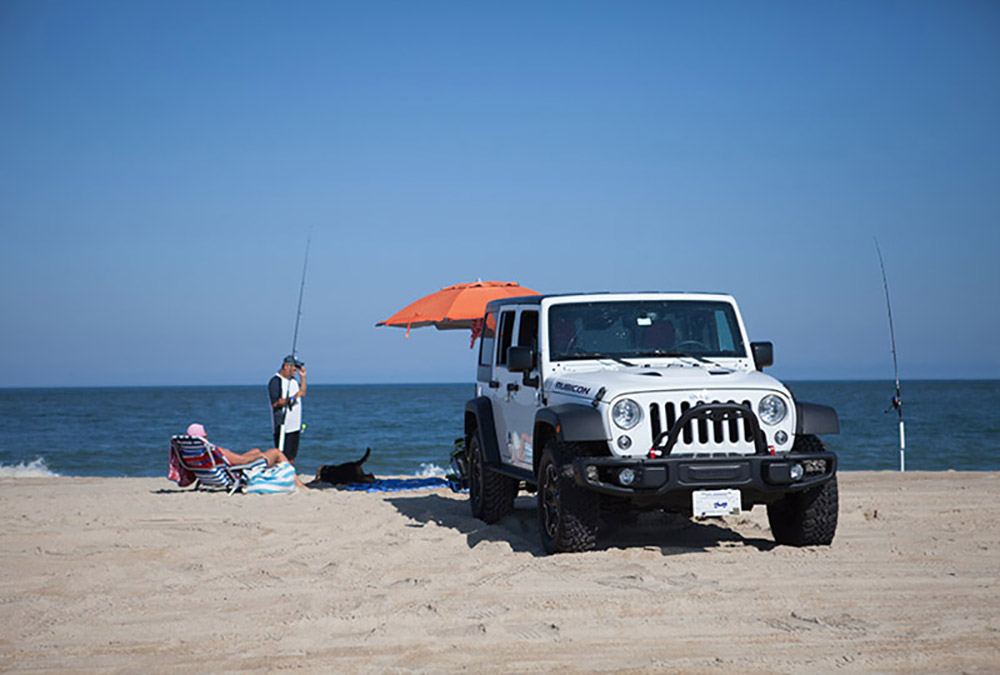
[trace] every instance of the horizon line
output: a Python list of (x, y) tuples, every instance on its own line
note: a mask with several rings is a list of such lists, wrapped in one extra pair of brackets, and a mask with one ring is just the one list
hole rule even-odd
[[(94, 389), (193, 388), (263, 387), (267, 385), (255, 384), (211, 383), (213, 384), (94, 384), (27, 386), (0, 386), (0, 392), (19, 391), (34, 391), (64, 389)], [(310, 382), (308, 386), (331, 387), (387, 386), (438, 386), (475, 385), (476, 379), (467, 381), (411, 382), (346, 382), (328, 383)], [(805, 382), (844, 383), (885, 382), (894, 383), (893, 378), (788, 378), (779, 380), (781, 382)], [(926, 377), (901, 380), (901, 383), (932, 382), (1000, 382), (1000, 377)]]

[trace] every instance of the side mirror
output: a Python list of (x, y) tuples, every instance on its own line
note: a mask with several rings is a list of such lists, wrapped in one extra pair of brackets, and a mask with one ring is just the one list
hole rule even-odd
[(751, 342), (751, 350), (757, 370), (761, 371), (766, 367), (772, 366), (774, 362), (773, 351), (773, 344), (770, 342)]
[(526, 373), (531, 371), (535, 366), (535, 355), (534, 350), (529, 347), (523, 346), (513, 346), (508, 349), (507, 360), (507, 367), (509, 372), (519, 372)]
[(522, 385), (535, 388), (539, 387), (539, 377), (530, 377), (529, 375), (536, 365), (536, 354), (532, 348), (523, 346), (516, 346), (508, 348), (508, 371), (522, 373)]

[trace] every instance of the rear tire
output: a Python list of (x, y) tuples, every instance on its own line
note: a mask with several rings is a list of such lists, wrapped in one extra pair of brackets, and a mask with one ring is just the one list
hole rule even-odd
[(574, 479), (570, 462), (580, 449), (574, 444), (560, 443), (553, 440), (546, 444), (539, 466), (537, 501), (538, 518), (543, 547), (547, 553), (592, 551), (596, 544), (600, 505), (599, 495), (578, 486)]
[[(780, 544), (797, 546), (828, 545), (832, 543), (838, 523), (839, 499), (837, 480), (835, 474), (830, 480), (820, 486), (796, 493), (791, 493), (767, 507), (768, 519), (775, 541)], [(803, 452), (822, 451), (826, 448), (818, 437), (810, 435), (797, 437), (792, 452)]]
[(471, 511), (473, 516), (487, 523), (495, 523), (513, 511), (513, 505), (519, 489), (519, 482), (511, 478), (492, 471), (487, 465), (477, 431), (472, 434), (467, 451), (469, 466), (469, 500)]

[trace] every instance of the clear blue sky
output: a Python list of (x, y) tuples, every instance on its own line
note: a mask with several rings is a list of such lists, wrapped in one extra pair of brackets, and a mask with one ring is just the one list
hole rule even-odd
[(775, 375), (790, 379), (892, 379), (892, 363), (882, 283), (873, 238), (880, 240), (888, 271), (902, 377), (907, 378), (1000, 377), (1000, 3), (992, 1), (728, 2), (196, 2), (3, 0), (0, 4), (0, 386), (262, 384), (290, 350), (307, 232), (312, 242), (298, 346), (314, 383), (472, 381), (474, 358), (465, 332), (374, 328), (374, 324), (426, 292), (475, 278), (513, 280), (543, 292), (590, 290), (702, 290), (734, 293), (754, 339), (775, 342)]

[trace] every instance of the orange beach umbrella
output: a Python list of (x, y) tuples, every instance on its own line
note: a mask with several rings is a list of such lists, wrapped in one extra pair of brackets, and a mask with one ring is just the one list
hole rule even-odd
[(494, 299), (535, 295), (540, 295), (537, 291), (522, 287), (516, 282), (479, 281), (449, 286), (419, 299), (394, 314), (385, 320), (378, 322), (375, 326), (388, 326), (405, 327), (407, 338), (411, 327), (434, 326), (440, 330), (469, 328), (473, 330), (473, 340), (477, 335), (476, 329), (483, 316), (486, 304)]

